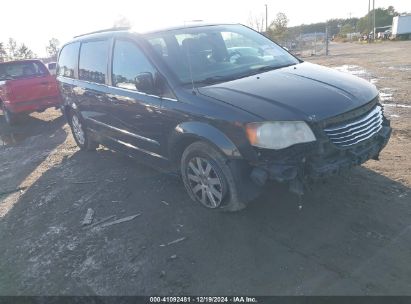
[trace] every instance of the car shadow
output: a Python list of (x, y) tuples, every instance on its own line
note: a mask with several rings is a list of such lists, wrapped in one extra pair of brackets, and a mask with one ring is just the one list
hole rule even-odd
[[(77, 295), (208, 294), (297, 295), (301, 294), (322, 295), (409, 294), (409, 275), (411, 268), (406, 259), (410, 246), (408, 229), (411, 215), (409, 207), (410, 188), (364, 167), (354, 169), (348, 175), (339, 176), (317, 184), (305, 195), (303, 209), (298, 208), (297, 198), (280, 185), (269, 186), (261, 197), (242, 212), (231, 214), (206, 209), (190, 202), (180, 179), (163, 174), (107, 149), (99, 149), (96, 153), (76, 152), (56, 166), (49, 168), (20, 198), (18, 203), (0, 222), (0, 243), (5, 245), (0, 253), (0, 294)], [(126, 218), (124, 222), (105, 226), (98, 224), (93, 228), (80, 224), (90, 207), (93, 211), (93, 223)], [(126, 217), (138, 215), (132, 219)]]
[[(60, 123), (64, 121), (64, 120), (60, 112), (55, 110), (50, 109), (45, 113), (36, 113), (29, 115), (22, 115), (18, 116), (16, 123), (12, 126), (7, 125), (4, 119), (2, 111), (0, 111), (0, 146), (10, 146), (15, 145), (21, 142), (27, 138), (38, 135)], [(59, 127), (63, 126), (61, 123)]]
[[(17, 125), (13, 126), (8, 126), (0, 115), (0, 211), (0, 218), (11, 208), (19, 194), (19, 192), (33, 183), (37, 177), (34, 171), (47, 159), (54, 149), (64, 142), (67, 136), (67, 132), (63, 129), (64, 119), (59, 112), (50, 110), (46, 113), (36, 114), (32, 116), (20, 117)], [(8, 194), (15, 196), (7, 199)]]

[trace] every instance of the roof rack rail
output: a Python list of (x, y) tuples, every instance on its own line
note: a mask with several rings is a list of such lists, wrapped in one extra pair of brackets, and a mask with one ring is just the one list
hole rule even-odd
[(112, 27), (114, 28), (110, 28), (86, 33), (79, 35), (73, 37), (76, 38), (87, 35), (93, 34), (106, 32), (113, 31), (122, 31), (131, 29), (131, 27)]

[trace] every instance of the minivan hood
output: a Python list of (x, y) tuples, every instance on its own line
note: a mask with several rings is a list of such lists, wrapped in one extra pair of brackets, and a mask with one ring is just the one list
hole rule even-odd
[(199, 88), (200, 94), (216, 99), (242, 109), (253, 114), (257, 115), (266, 120), (301, 120), (320, 121), (341, 114), (359, 107), (369, 102), (377, 96), (378, 92), (375, 86), (363, 79), (328, 68), (305, 62), (300, 64), (271, 71), (235, 80)]

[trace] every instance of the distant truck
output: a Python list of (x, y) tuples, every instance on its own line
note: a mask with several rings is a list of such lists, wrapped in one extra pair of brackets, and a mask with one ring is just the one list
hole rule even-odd
[(409, 15), (402, 15), (393, 17), (392, 34), (392, 38), (397, 39), (407, 38), (411, 38), (411, 14), (407, 14)]
[(56, 74), (56, 62), (50, 62), (45, 64), (50, 73), (50, 74), (55, 76)]
[(57, 84), (55, 76), (52, 76), (44, 64), (39, 60), (20, 60), (0, 63), (0, 109), (2, 110), (4, 118), (7, 124), (12, 125), (15, 121), (17, 115), (23, 113), (29, 113), (37, 111), (43, 111), (50, 107), (59, 107), (61, 103), (60, 93)]

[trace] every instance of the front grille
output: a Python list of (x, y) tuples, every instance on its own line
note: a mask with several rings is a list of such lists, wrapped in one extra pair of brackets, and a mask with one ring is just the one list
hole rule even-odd
[(328, 136), (332, 143), (339, 147), (347, 147), (351, 146), (368, 139), (381, 130), (383, 119), (382, 108), (378, 105), (369, 112), (364, 115), (358, 117), (353, 120), (338, 124), (328, 128), (324, 129), (325, 132)]

